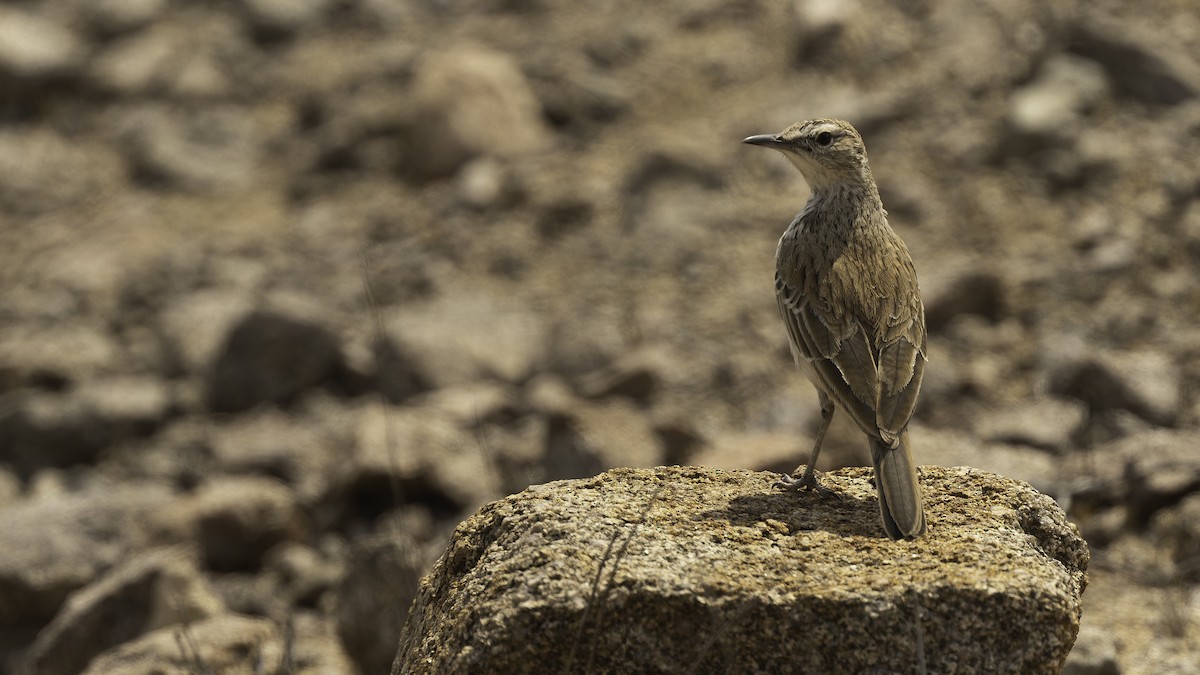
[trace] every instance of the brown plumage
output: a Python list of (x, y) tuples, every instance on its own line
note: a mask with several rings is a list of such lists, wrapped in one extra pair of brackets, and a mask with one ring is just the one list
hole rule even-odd
[(859, 133), (847, 122), (832, 119), (816, 119), (795, 124), (780, 134), (753, 136), (743, 142), (779, 150), (802, 172), (812, 191), (809, 201), (780, 238), (776, 258), (776, 296), (795, 360), (818, 390), (823, 420), (802, 479), (787, 476), (780, 484), (791, 489), (820, 488), (813, 472), (823, 439), (837, 407), (843, 408), (869, 437), (883, 524), (888, 535), (894, 539), (916, 537), (925, 531), (922, 497), (906, 429), (917, 402), (925, 363), (926, 330), (916, 273), (908, 249), (888, 223)]

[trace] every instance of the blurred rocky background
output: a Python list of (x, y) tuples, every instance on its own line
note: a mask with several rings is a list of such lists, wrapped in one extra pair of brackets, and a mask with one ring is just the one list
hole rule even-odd
[[(1200, 672), (1200, 31), (1195, 2), (877, 0), (570, 2), (558, 0), (8, 0), (0, 8), (0, 673), (134, 672), (149, 663), (208, 673), (258, 665), (288, 672), (386, 673), (417, 578), (440, 553), (454, 524), (481, 504), (534, 483), (593, 474), (608, 467), (675, 463), (789, 471), (806, 457), (817, 416), (816, 395), (792, 367), (772, 291), (774, 243), (808, 192), (784, 159), (738, 142), (812, 116), (845, 116), (863, 132), (891, 221), (913, 250), (927, 304), (930, 362), (912, 436), (920, 464), (975, 466), (1025, 480), (1062, 502), (1091, 544), (1094, 563), (1070, 673)], [(820, 468), (866, 463), (862, 436), (840, 418)]]

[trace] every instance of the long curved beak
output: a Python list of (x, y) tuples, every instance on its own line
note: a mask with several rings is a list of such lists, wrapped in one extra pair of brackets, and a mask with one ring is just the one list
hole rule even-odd
[(745, 138), (742, 142), (748, 144), (778, 149), (782, 148), (785, 144), (778, 134), (764, 134), (762, 135), (756, 135)]

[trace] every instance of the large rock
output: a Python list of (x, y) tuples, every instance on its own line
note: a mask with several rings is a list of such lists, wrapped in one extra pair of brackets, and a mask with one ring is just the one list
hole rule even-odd
[(392, 673), (670, 672), (909, 672), (922, 662), (933, 672), (1058, 673), (1077, 634), (1089, 551), (1055, 502), (1024, 484), (981, 471), (925, 467), (921, 470), (930, 530), (924, 538), (898, 543), (882, 536), (869, 469), (846, 469), (824, 475), (824, 482), (842, 498), (780, 492), (771, 486), (778, 475), (670, 466), (651, 470), (618, 469), (594, 478), (540, 485), (485, 507), (458, 528), (444, 556), (421, 584)]
[(72, 595), (53, 621), (42, 631), (26, 655), (21, 667), (24, 673), (78, 673), (99, 653), (158, 628), (205, 619), (224, 612), (222, 604), (197, 570), (193, 555), (184, 548), (158, 550), (133, 556), (97, 581)]

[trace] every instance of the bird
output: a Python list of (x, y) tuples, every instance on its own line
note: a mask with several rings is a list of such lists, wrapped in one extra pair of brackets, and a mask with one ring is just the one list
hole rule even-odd
[[(750, 136), (742, 142), (779, 151), (802, 174), (811, 191), (809, 199), (784, 232), (777, 245), (775, 285), (777, 304), (786, 329), (793, 359), (818, 391), (821, 419), (808, 463), (775, 484), (783, 489), (833, 492), (820, 484), (813, 471), (826, 433), (837, 409), (843, 409), (868, 437), (883, 528), (890, 539), (914, 539), (927, 531), (923, 499), (907, 430), (917, 402), (926, 362), (926, 325), (916, 271), (908, 248), (888, 222), (861, 135), (848, 121), (823, 118), (798, 122), (780, 133)], [(804, 466), (803, 477), (793, 477)]]

